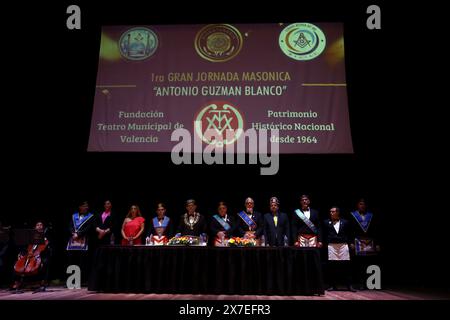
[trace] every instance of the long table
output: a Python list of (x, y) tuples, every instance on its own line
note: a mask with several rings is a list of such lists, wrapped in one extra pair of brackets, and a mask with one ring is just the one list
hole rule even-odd
[(319, 295), (324, 294), (323, 278), (319, 250), (311, 248), (275, 247), (247, 247), (243, 248), (221, 247), (190, 247), (182, 246), (178, 247), (166, 246), (162, 247), (154, 246), (104, 246), (97, 249), (93, 262), (88, 287), (90, 291), (111, 292), (201, 294), (228, 294), (277, 295)]

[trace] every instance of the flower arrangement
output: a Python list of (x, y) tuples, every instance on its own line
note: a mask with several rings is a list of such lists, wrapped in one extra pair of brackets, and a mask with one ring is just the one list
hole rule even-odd
[(183, 245), (187, 246), (192, 245), (199, 245), (200, 243), (200, 241), (198, 237), (192, 236), (180, 236), (176, 237), (176, 236), (169, 240), (167, 244), (170, 245)]
[(229, 239), (228, 244), (230, 247), (249, 247), (256, 246), (256, 241), (255, 239), (251, 239), (236, 237), (231, 237), (233, 238)]

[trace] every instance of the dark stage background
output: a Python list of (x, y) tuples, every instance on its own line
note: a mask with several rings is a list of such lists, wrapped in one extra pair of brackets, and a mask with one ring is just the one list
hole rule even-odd
[[(445, 207), (440, 206), (440, 195), (435, 189), (433, 179), (444, 174), (440, 167), (444, 160), (437, 153), (437, 139), (430, 121), (435, 121), (433, 98), (422, 94), (422, 89), (416, 80), (424, 66), (411, 52), (412, 30), (404, 21), (405, 8), (398, 9), (376, 1), (382, 7), (382, 30), (371, 31), (366, 28), (366, 8), (372, 2), (300, 2), (296, 4), (260, 2), (244, 5), (238, 2), (165, 4), (159, 5), (149, 1), (99, 2), (78, 1), (82, 11), (82, 31), (66, 30), (66, 7), (73, 2), (62, 1), (54, 4), (40, 3), (21, 9), (21, 22), (9, 26), (9, 39), (14, 45), (5, 61), (11, 69), (9, 99), (3, 106), (3, 135), (4, 207), (1, 213), (16, 226), (31, 225), (39, 216), (52, 223), (56, 246), (53, 277), (64, 277), (64, 256), (70, 218), (79, 200), (88, 199), (94, 212), (99, 212), (105, 199), (111, 199), (115, 215), (125, 217), (128, 205), (137, 203), (148, 220), (153, 213), (156, 203), (162, 201), (168, 205), (168, 215), (176, 218), (183, 213), (183, 202), (190, 197), (197, 199), (200, 213), (212, 215), (218, 200), (228, 201), (230, 212), (237, 212), (247, 196), (254, 197), (258, 211), (268, 212), (268, 200), (272, 195), (280, 198), (282, 211), (292, 214), (302, 193), (310, 193), (313, 207), (319, 209), (324, 219), (330, 205), (339, 205), (347, 216), (358, 197), (366, 197), (371, 210), (383, 219), (383, 285), (449, 287), (448, 262), (444, 260), (442, 242), (445, 238)], [(355, 153), (351, 155), (281, 155), (279, 173), (274, 176), (259, 176), (259, 166), (241, 165), (172, 165), (169, 153), (86, 153), (95, 86), (101, 26), (107, 24), (137, 24), (281, 22), (345, 21), (345, 48), (350, 117)], [(433, 165), (424, 164), (431, 158)]]

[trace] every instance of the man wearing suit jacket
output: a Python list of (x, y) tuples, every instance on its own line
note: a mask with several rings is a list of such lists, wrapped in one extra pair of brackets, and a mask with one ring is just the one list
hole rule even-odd
[(306, 247), (315, 247), (322, 248), (322, 238), (321, 223), (318, 212), (315, 210), (310, 208), (310, 200), (308, 195), (302, 195), (300, 199), (300, 209), (295, 210), (294, 216), (292, 220), (292, 235), (295, 246)]
[(366, 271), (368, 266), (373, 265), (380, 265), (380, 235), (381, 235), (379, 218), (367, 209), (366, 199), (358, 199), (356, 210), (352, 211), (350, 216), (349, 221), (352, 226), (353, 237), (352, 238), (352, 246), (354, 249), (354, 255), (352, 256), (353, 274), (358, 287), (362, 290), (366, 289), (366, 283), (367, 275)]
[(196, 211), (197, 207), (196, 202), (193, 198), (186, 201), (185, 206), (187, 212), (181, 216), (179, 225), (177, 229), (177, 233), (176, 236), (186, 236), (184, 235), (193, 236), (201, 236), (206, 235), (207, 231), (207, 225), (205, 217)]
[(337, 206), (330, 209), (330, 219), (325, 220), (324, 225), (324, 236), (328, 249), (328, 280), (330, 286), (329, 291), (333, 291), (337, 289), (336, 284), (340, 281), (345, 282), (346, 286), (349, 291), (355, 292), (351, 285), (350, 252), (349, 247), (352, 242), (351, 224), (346, 220), (340, 218), (340, 210)]
[(114, 243), (114, 236), (111, 240), (111, 236), (113, 235), (113, 217), (111, 212), (112, 206), (111, 201), (107, 200), (104, 203), (104, 209), (103, 213), (97, 216), (95, 223), (95, 228), (97, 235), (97, 243), (100, 245), (110, 245), (112, 240)]
[(211, 220), (210, 225), (211, 236), (214, 238), (214, 246), (225, 246), (227, 240), (228, 240), (235, 235), (236, 223), (233, 217), (229, 216), (227, 212), (228, 208), (225, 202), (219, 202), (217, 210), (218, 214), (214, 215)]
[(266, 245), (271, 246), (287, 246), (289, 243), (289, 222), (287, 214), (279, 211), (279, 200), (275, 197), (270, 198), (270, 213), (266, 213), (264, 216), (264, 233), (265, 237)]
[(89, 210), (89, 205), (87, 201), (83, 201), (79, 203), (78, 211), (71, 215), (72, 217), (70, 227), (71, 236), (68, 241), (66, 249), (67, 251), (68, 265), (78, 265), (81, 270), (81, 284), (82, 286), (86, 285), (89, 278), (90, 267), (94, 252), (91, 242), (95, 236), (95, 219), (93, 214)]
[(245, 200), (245, 210), (238, 213), (237, 221), (238, 229), (238, 233), (240, 237), (248, 238), (253, 239), (260, 239), (264, 232), (263, 216), (258, 211), (254, 210), (254, 200), (250, 197)]

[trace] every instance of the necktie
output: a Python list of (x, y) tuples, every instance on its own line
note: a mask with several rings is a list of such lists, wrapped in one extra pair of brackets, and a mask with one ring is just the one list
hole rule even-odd
[(277, 216), (273, 216), (275, 217), (273, 218), (275, 227), (277, 227), (278, 216), (277, 218)]

